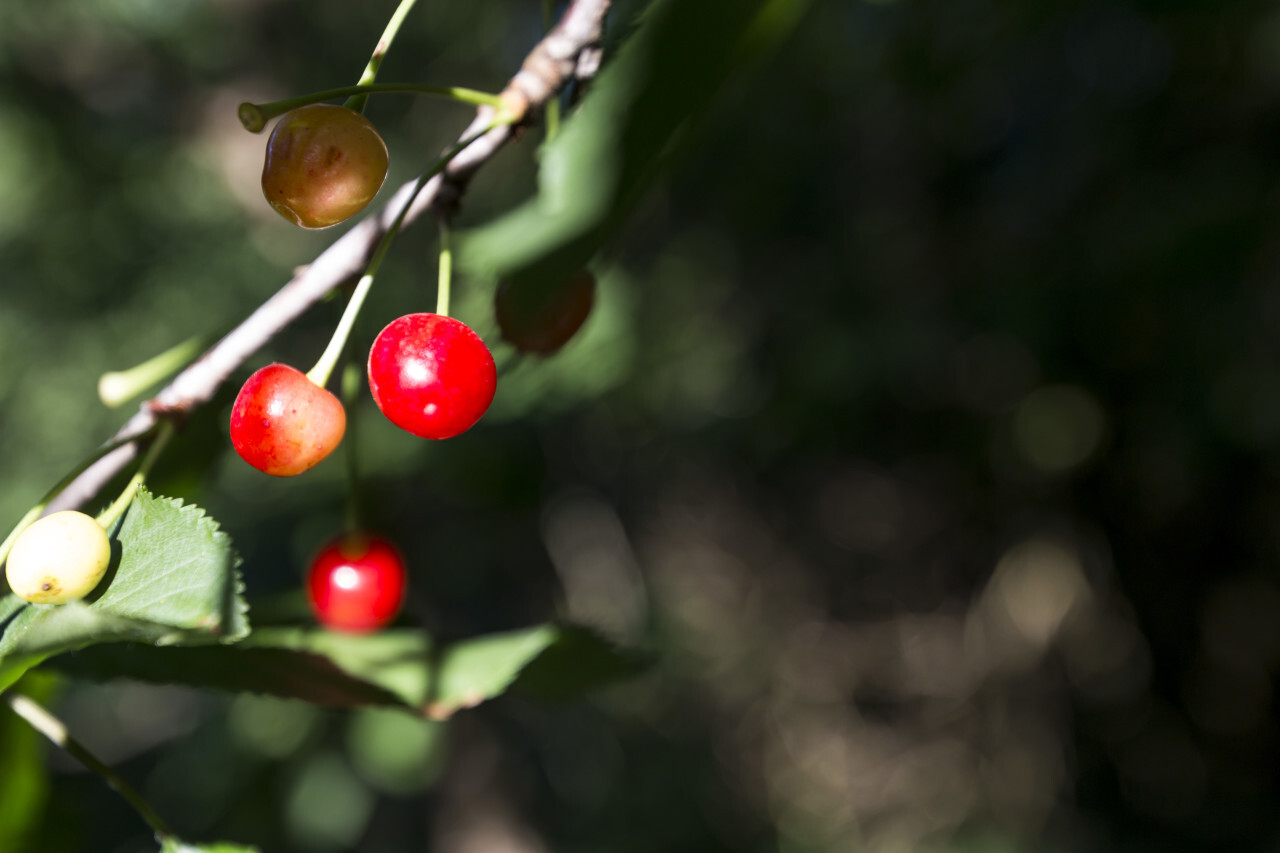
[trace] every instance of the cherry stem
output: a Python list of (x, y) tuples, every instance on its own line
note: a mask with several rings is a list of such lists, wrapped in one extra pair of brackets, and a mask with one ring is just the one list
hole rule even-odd
[[(553, 94), (547, 102), (544, 109), (544, 115), (546, 132), (545, 141), (550, 142), (555, 138), (559, 130), (561, 105), (559, 96)], [(542, 0), (542, 8), (543, 28), (544, 32), (549, 31), (552, 25), (552, 12), (553, 0)]]
[(20, 717), (54, 744), (100, 777), (129, 803), (160, 839), (172, 835), (171, 829), (138, 792), (119, 774), (92, 754), (89, 750), (69, 735), (66, 725), (53, 714), (37, 702), (24, 694), (8, 691), (3, 697), (6, 704)]
[[(389, 20), (358, 82), (361, 86), (374, 83), (382, 61), (398, 33), (400, 26), (417, 0), (402, 0)], [(367, 92), (351, 96), (344, 105), (355, 112), (363, 112), (367, 99)]]
[(430, 179), (444, 170), (450, 161), (475, 141), (497, 126), (495, 122), (459, 142), (419, 177), (417, 183), (405, 201), (393, 222), (381, 239), (364, 273), (359, 281), (325, 350), (317, 363), (306, 375), (308, 379), (321, 387), (325, 386), (345, 346), (351, 330), (382, 262), (401, 227), (406, 215), (417, 196)]
[(260, 132), (269, 120), (299, 107), (347, 96), (377, 93), (404, 93), (436, 95), (477, 106), (489, 106), (500, 110), (501, 104), (498, 95), (460, 87), (446, 87), (421, 84), (365, 84), (329, 89), (278, 101), (261, 104), (243, 102), (238, 109), (238, 116), (245, 129), (255, 133)]
[(98, 393), (103, 404), (111, 408), (117, 407), (137, 396), (154, 384), (167, 378), (186, 365), (204, 349), (209, 340), (204, 336), (194, 336), (140, 364), (123, 371), (113, 371), (102, 374), (98, 383)]
[(152, 467), (175, 430), (173, 422), (169, 420), (161, 421), (160, 426), (137, 470), (120, 495), (109, 507), (98, 515), (96, 520), (105, 529), (109, 531), (129, 507)]
[(39, 502), (32, 506), (0, 545), (0, 566), (4, 563), (16, 540), (21, 533), (42, 515), (50, 503), (69, 485), (74, 481), (86, 470), (105, 456), (125, 445), (130, 444), (139, 438), (139, 436), (120, 439), (110, 442), (97, 449), (94, 453), (69, 473), (46, 494)]
[(373, 282), (378, 258), (375, 255), (375, 261), (370, 264), (369, 269), (360, 279), (350, 298), (325, 350), (315, 365), (306, 375), (309, 380), (323, 388), (327, 383), (344, 347)]
[(439, 276), (436, 314), (448, 317), (450, 304), (452, 269), (452, 252), (449, 226), (442, 216), (439, 220), (440, 247), (439, 254)]
[(348, 361), (343, 373), (341, 385), (343, 404), (349, 413), (345, 441), (345, 473), (347, 490), (345, 512), (345, 526), (347, 533), (353, 535), (360, 530), (360, 519), (358, 493), (357, 421), (356, 410), (360, 386), (361, 373), (357, 365)]

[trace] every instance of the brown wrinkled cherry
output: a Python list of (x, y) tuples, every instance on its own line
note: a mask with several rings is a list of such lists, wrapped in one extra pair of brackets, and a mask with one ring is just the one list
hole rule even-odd
[(291, 111), (280, 117), (268, 140), (262, 178), (262, 188), (267, 201), (285, 218), (304, 228), (324, 228), (340, 223), (362, 210), (376, 195), (387, 175), (389, 159), (385, 142), (369, 120), (361, 114), (342, 106), (314, 103)]

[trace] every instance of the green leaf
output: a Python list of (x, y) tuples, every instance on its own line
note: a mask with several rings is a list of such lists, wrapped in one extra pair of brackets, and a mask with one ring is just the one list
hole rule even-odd
[(426, 714), (435, 719), (446, 718), (460, 708), (472, 707), (487, 699), (505, 692), (523, 669), (554, 644), (562, 635), (562, 630), (547, 624), (528, 629), (483, 637), (452, 645), (445, 649), (440, 665), (439, 685), (430, 698)]
[(561, 701), (575, 697), (611, 682), (635, 676), (648, 667), (650, 661), (635, 652), (622, 649), (593, 630), (581, 627), (562, 628), (556, 641), (521, 671), (512, 687), (517, 691), (542, 700)]
[[(255, 632), (247, 649), (254, 651), (268, 649), (278, 652), (285, 651), (298, 656), (315, 656), (327, 661), (343, 675), (377, 687), (389, 693), (397, 703), (416, 709), (424, 707), (436, 673), (435, 648), (425, 633), (414, 629), (393, 629), (367, 634), (347, 634), (311, 627), (280, 627)], [(273, 690), (273, 695), (287, 696), (291, 694)]]
[(564, 125), (560, 134), (543, 148), (537, 196), (522, 207), (488, 225), (459, 237), (458, 265), (481, 274), (506, 277), (515, 289), (551, 287), (583, 266), (634, 207), (695, 125), (707, 112), (720, 87), (748, 63), (786, 37), (809, 5), (809, 0), (663, 0), (648, 7), (631, 36), (598, 76), (575, 114)]
[(314, 628), (269, 628), (256, 630), (251, 637), (233, 646), (200, 648), (159, 648), (144, 646), (94, 647), (58, 659), (54, 665), (74, 676), (108, 673), (147, 681), (273, 695), (335, 707), (398, 706), (438, 720), (506, 692), (518, 679), (521, 690), (540, 698), (561, 698), (606, 680), (635, 672), (638, 663), (590, 632), (577, 628), (543, 625), (460, 641), (443, 647), (433, 644), (424, 633), (410, 629), (394, 629), (372, 634), (342, 634)]
[(172, 836), (162, 839), (160, 853), (259, 853), (259, 848), (252, 846), (247, 846), (226, 842), (191, 843), (183, 841)]
[(0, 598), (0, 690), (10, 686), (24, 671), (52, 655), (100, 643), (141, 642), (163, 645), (232, 642), (247, 636), (249, 630), (236, 558), (228, 536), (200, 508), (140, 490), (113, 541), (113, 564), (99, 590), (83, 601), (60, 605), (29, 605), (11, 594)]
[[(234, 647), (210, 646), (206, 647), (160, 648), (130, 644), (119, 644), (99, 646), (56, 658), (49, 664), (70, 675), (84, 678), (125, 677), (152, 683), (181, 684), (203, 688), (286, 697), (335, 708), (350, 708), (371, 705), (401, 705), (402, 701), (398, 695), (383, 687), (350, 675), (324, 655), (305, 651), (267, 647), (251, 649), (246, 641)], [(254, 631), (254, 639), (266, 631)]]
[(388, 631), (369, 635), (353, 635), (306, 629), (282, 629), (260, 632), (249, 641), (255, 646), (269, 645), (322, 655), (348, 674), (389, 690), (405, 705), (435, 719), (444, 719), (460, 709), (472, 707), (503, 693), (525, 667), (558, 641), (563, 630), (546, 624), (529, 628), (466, 640), (436, 649), (422, 632), (407, 630)]

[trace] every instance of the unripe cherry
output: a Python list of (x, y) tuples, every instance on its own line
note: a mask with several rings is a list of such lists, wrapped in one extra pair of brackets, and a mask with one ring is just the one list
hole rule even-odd
[(496, 366), (488, 348), (474, 331), (455, 318), (431, 313), (415, 313), (398, 318), (380, 332), (371, 348), (368, 365), (369, 387), (377, 406), (392, 423), (419, 437), (433, 439), (449, 438), (464, 432), (476, 423), (492, 402), (496, 388)]
[(262, 176), (262, 188), (267, 201), (285, 218), (304, 228), (324, 228), (340, 223), (362, 210), (376, 195), (387, 175), (389, 158), (385, 142), (369, 120), (361, 114), (342, 106), (326, 104), (312, 104), (291, 111), (282, 116), (269, 137)]
[(19, 535), (8, 556), (6, 574), (10, 586), (18, 597), (30, 602), (42, 604), (62, 604), (84, 598), (98, 586), (111, 562), (111, 547), (106, 532), (94, 518), (77, 511), (60, 511), (35, 521)]
[(273, 476), (293, 476), (308, 470), (326, 457), (338, 446), (345, 432), (346, 421), (345, 410), (336, 396), (313, 382), (302, 372), (288, 365), (275, 363), (257, 370), (244, 384), (233, 405), (230, 423), (231, 441), (238, 454), (253, 467)]

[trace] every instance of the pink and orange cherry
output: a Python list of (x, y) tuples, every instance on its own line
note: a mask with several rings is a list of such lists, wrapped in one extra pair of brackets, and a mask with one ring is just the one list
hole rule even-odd
[(345, 410), (337, 397), (313, 382), (302, 372), (288, 365), (275, 363), (257, 370), (244, 384), (233, 405), (230, 423), (231, 441), (238, 454), (250, 465), (272, 476), (293, 476), (310, 469), (330, 454), (342, 440), (346, 425)]

